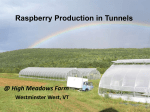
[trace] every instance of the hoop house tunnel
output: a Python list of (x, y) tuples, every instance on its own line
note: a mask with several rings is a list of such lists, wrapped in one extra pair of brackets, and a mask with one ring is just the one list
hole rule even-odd
[(30, 67), (26, 68), (20, 71), (19, 73), (19, 77), (30, 78), (46, 79), (53, 80), (67, 80), (68, 75), (69, 76), (80, 77), (87, 77), (89, 79), (96, 79), (96, 78), (100, 79), (100, 73), (95, 69), (97, 68), (88, 68), (90, 69), (86, 68), (87, 69), (83, 68), (82, 68), (78, 70), (78, 68), (53, 68), (37, 67)]
[[(150, 91), (150, 67), (149, 62), (147, 59), (146, 61), (138, 59), (139, 60), (135, 60), (131, 59), (133, 60), (122, 60), (120, 61), (118, 60), (114, 62), (118, 64), (116, 65), (114, 64), (109, 68), (107, 70), (103, 75), (99, 84), (99, 88), (98, 93), (100, 95), (109, 94), (109, 96), (116, 98), (122, 97), (124, 100), (127, 100), (127, 96), (131, 101), (144, 102), (150, 102), (150, 97), (149, 99)], [(119, 64), (122, 63), (124, 64)], [(146, 100), (144, 99), (147, 98)], [(135, 64), (132, 64), (133, 63)]]
[(100, 72), (95, 68), (78, 68), (76, 69), (80, 72), (81, 76), (85, 77), (83, 78), (94, 79), (100, 79), (101, 77)]

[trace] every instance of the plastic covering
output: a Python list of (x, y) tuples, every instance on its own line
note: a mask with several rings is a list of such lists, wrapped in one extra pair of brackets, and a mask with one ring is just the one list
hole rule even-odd
[(100, 79), (101, 77), (100, 72), (95, 68), (78, 68), (76, 69), (80, 72), (81, 76), (87, 76), (88, 79)]
[(113, 61), (111, 62), (118, 63), (150, 63), (150, 59), (124, 59), (126, 60), (121, 60)]
[(136, 92), (150, 93), (150, 65), (140, 65), (136, 64), (138, 65), (112, 65), (103, 75), (99, 84), (99, 88), (105, 88), (113, 90), (125, 91)]
[(80, 69), (76, 68), (54, 68), (38, 67), (29, 67), (27, 68), (26, 68), (20, 71), (19, 73), (19, 77), (34, 78), (45, 78), (49, 79), (48, 78), (52, 80), (67, 80), (68, 75), (69, 76), (80, 77), (85, 77), (89, 79), (94, 79), (98, 78), (98, 79), (100, 78), (100, 74), (99, 71), (96, 70), (96, 68), (78, 68)]

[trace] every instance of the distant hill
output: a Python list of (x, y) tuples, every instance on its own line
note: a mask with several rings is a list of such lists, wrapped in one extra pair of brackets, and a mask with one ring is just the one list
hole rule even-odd
[(28, 67), (69, 67), (88, 68), (97, 68), (102, 74), (106, 71), (105, 70), (109, 68), (112, 63), (110, 62), (120, 59), (150, 59), (150, 48), (137, 49), (133, 48), (122, 48), (102, 49), (62, 49), (38, 48), (34, 48), (32, 49), (23, 49), (11, 51), (0, 53), (0, 72), (3, 73), (5, 72), (10, 73), (17, 73), (22, 69)]

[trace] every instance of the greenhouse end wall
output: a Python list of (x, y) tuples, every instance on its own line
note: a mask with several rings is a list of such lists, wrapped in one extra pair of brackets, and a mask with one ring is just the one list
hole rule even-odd
[(150, 104), (150, 97), (149, 99), (150, 93), (150, 65), (148, 64), (131, 64), (129, 65), (123, 64), (121, 65), (113, 65), (109, 68), (107, 70), (103, 75), (100, 81), (99, 85), (98, 94), (103, 96), (106, 94), (113, 98), (121, 98), (125, 100), (133, 101), (137, 101), (137, 102), (141, 100), (141, 102), (149, 102)]

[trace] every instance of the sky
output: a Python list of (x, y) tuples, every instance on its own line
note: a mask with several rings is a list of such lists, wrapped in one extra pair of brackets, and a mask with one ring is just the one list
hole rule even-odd
[[(150, 48), (150, 6), (149, 8), (150, 1), (146, 0), (41, 0), (0, 0), (0, 52), (10, 51), (14, 50), (30, 48), (89, 48), (93, 49), (114, 48)], [(67, 17), (71, 15), (72, 17), (76, 16), (91, 16), (95, 19), (92, 21), (66, 21), (58, 19), (55, 22), (55, 14), (63, 17)], [(38, 17), (52, 17), (51, 22), (45, 21), (22, 21), (16, 20), (16, 14), (24, 17), (33, 17), (34, 15)], [(116, 21), (106, 21), (105, 15), (109, 15), (111, 17), (125, 17), (130, 16), (134, 20)], [(96, 21), (96, 15), (101, 16), (103, 20), (99, 21)], [(97, 25), (91, 25), (95, 23)]]

